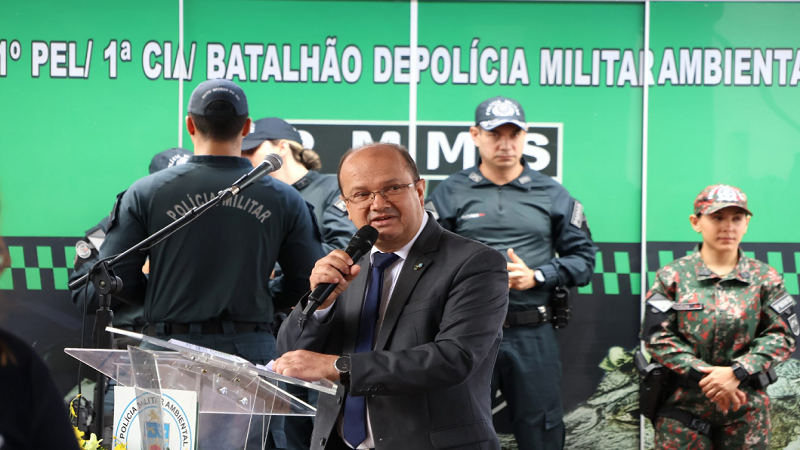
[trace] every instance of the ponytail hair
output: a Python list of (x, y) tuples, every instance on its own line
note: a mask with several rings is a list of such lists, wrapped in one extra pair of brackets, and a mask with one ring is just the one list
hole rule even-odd
[(295, 141), (286, 139), (270, 140), (273, 145), (278, 146), (282, 140), (283, 141), (287, 142), (292, 152), (293, 158), (304, 166), (307, 170), (318, 170), (322, 168), (321, 158), (313, 149), (303, 148), (301, 144)]

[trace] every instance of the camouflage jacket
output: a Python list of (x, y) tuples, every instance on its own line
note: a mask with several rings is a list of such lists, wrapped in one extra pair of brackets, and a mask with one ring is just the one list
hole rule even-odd
[[(646, 341), (646, 347), (656, 361), (683, 376), (688, 376), (693, 368), (713, 366), (729, 366), (737, 362), (751, 374), (767, 369), (773, 364), (788, 359), (795, 348), (796, 340), (785, 318), (796, 304), (786, 291), (781, 275), (769, 265), (746, 256), (739, 249), (739, 261), (735, 269), (722, 278), (715, 274), (705, 265), (697, 248), (692, 254), (672, 262), (657, 272), (655, 281), (647, 296), (649, 302), (660, 294), (675, 303), (663, 321), (654, 330)], [(782, 310), (786, 316), (782, 317), (775, 309)], [(657, 311), (648, 304), (648, 310)]]

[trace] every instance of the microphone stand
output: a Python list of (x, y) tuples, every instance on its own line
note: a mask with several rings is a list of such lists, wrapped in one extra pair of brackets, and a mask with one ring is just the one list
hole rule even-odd
[[(219, 203), (236, 195), (253, 182), (240, 187), (239, 184), (248, 177), (249, 173), (242, 177), (230, 187), (219, 192), (216, 196), (205, 203), (194, 208), (181, 217), (109, 261), (100, 261), (86, 274), (70, 284), (69, 289), (74, 290), (90, 282), (95, 286), (95, 290), (99, 295), (99, 308), (96, 313), (96, 317), (93, 331), (93, 340), (97, 349), (111, 349), (113, 341), (111, 332), (106, 331), (106, 327), (110, 326), (113, 318), (113, 312), (110, 308), (111, 296), (119, 292), (123, 284), (120, 278), (116, 277), (111, 267), (120, 261), (139, 251), (144, 251), (148, 250), (196, 219), (202, 214)], [(104, 423), (104, 406), (107, 377), (98, 371), (94, 397), (94, 419), (91, 424), (90, 430), (102, 438)]]

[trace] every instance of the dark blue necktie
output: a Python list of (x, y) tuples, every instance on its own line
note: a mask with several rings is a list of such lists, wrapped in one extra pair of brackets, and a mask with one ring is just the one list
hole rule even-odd
[[(382, 290), (384, 278), (384, 269), (394, 263), (400, 257), (393, 253), (384, 253), (376, 252), (373, 256), (373, 263), (370, 276), (370, 280), (360, 319), (355, 353), (371, 351), (373, 347), (375, 329), (382, 296)], [(366, 398), (362, 396), (352, 397), (348, 395), (344, 407), (344, 422), (343, 426), (344, 438), (354, 449), (366, 439), (367, 433), (366, 410)]]

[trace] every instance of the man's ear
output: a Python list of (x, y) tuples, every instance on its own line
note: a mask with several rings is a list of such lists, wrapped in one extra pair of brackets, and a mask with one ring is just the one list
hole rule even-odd
[(426, 180), (421, 178), (416, 184), (415, 188), (420, 198), (421, 203), (424, 207), (424, 198), (426, 184)]
[(481, 130), (480, 128), (476, 126), (472, 126), (471, 128), (470, 126), (470, 135), (476, 147), (478, 147), (478, 143), (477, 140), (479, 133), (480, 135)]
[(253, 120), (249, 117), (248, 117), (245, 122), (242, 129), (241, 134), (242, 137), (246, 137), (250, 132), (252, 121)]
[(196, 132), (196, 125), (195, 125), (191, 116), (187, 115), (185, 120), (186, 122), (186, 127), (189, 134), (193, 136)]

